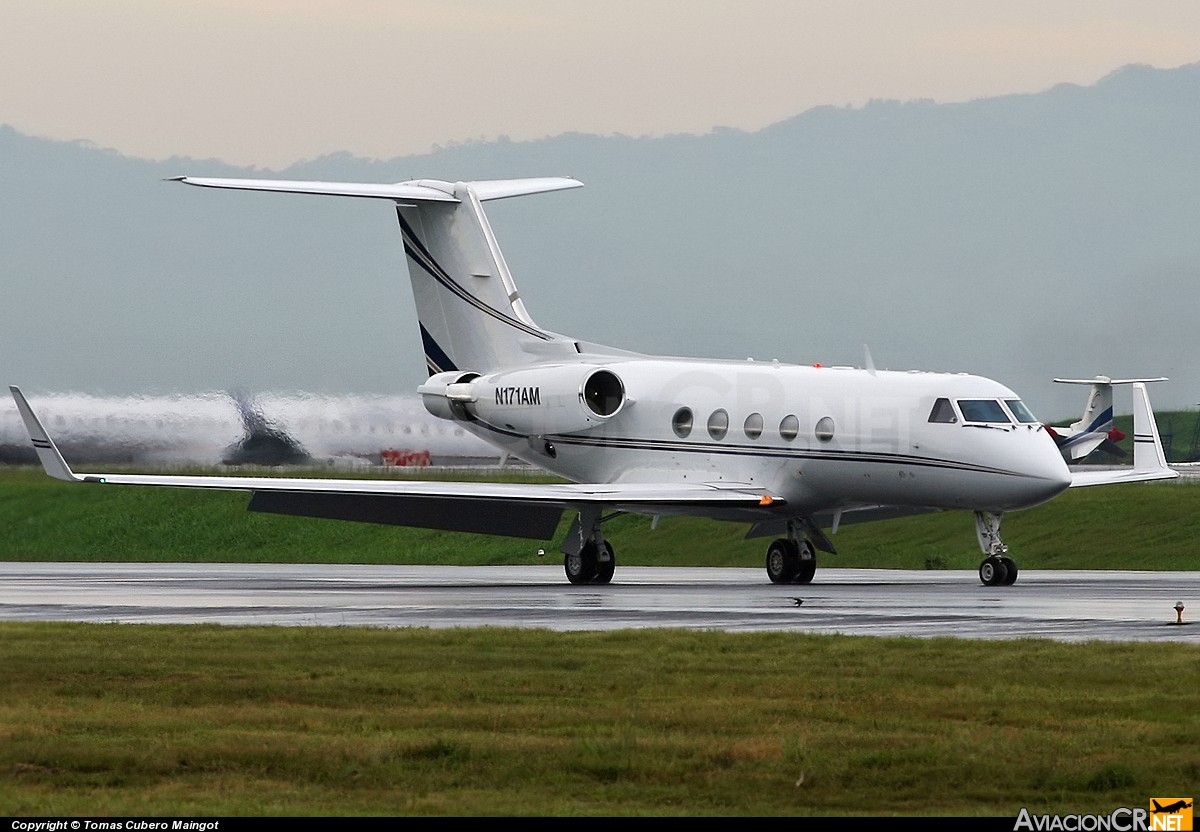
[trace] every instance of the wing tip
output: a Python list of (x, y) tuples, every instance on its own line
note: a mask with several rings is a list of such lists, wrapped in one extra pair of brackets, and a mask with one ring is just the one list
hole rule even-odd
[(54, 443), (18, 386), (10, 384), (10, 390), (26, 428), (28, 435), (46, 474), (53, 478), (70, 482), (78, 482), (82, 480), (75, 475)]

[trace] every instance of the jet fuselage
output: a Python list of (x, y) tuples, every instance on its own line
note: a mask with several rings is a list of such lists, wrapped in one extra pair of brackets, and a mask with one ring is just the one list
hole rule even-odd
[[(458, 390), (467, 429), (511, 454), (574, 481), (639, 482), (734, 482), (760, 486), (785, 497), (791, 509), (806, 512), (879, 504), (948, 509), (1006, 511), (1039, 505), (1069, 487), (1070, 473), (1050, 435), (1025, 410), (1012, 390), (990, 379), (964, 374), (881, 371), (749, 361), (713, 361), (649, 357), (626, 359), (580, 356), (580, 360), (491, 373)], [(620, 396), (610, 415), (588, 411), (582, 378), (597, 370), (619, 378)], [(964, 410), (966, 402), (988, 403), (987, 422)], [(945, 400), (952, 411), (941, 421), (931, 421), (937, 401)]]

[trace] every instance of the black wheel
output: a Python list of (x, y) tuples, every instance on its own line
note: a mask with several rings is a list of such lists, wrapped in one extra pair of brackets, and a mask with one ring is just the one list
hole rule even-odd
[(1004, 585), (1007, 578), (1008, 572), (1007, 567), (999, 557), (985, 559), (981, 564), (979, 568), (979, 576), (982, 583), (986, 586), (991, 586)]
[(791, 583), (802, 584), (811, 583), (816, 571), (817, 563), (815, 551), (809, 541), (799, 541), (798, 546), (798, 570)]
[(597, 570), (592, 582), (596, 584), (607, 584), (611, 582), (615, 571), (615, 555), (612, 545), (607, 541), (603, 541), (604, 556), (597, 558)]
[(800, 558), (796, 544), (786, 539), (776, 539), (768, 549), (766, 559), (766, 570), (771, 582), (778, 584), (789, 583), (796, 577), (800, 569)]
[(1007, 571), (1003, 585), (1011, 585), (1015, 583), (1018, 575), (1018, 568), (1014, 560), (1006, 556), (1000, 558)]
[(566, 554), (564, 558), (564, 569), (569, 583), (577, 585), (591, 583), (597, 574), (598, 567), (595, 544), (589, 541), (583, 547), (578, 554)]

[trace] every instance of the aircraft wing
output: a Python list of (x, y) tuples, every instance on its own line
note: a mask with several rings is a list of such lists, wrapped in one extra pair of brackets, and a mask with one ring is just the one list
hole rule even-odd
[(781, 497), (748, 484), (722, 483), (657, 483), (635, 484), (513, 483), (162, 475), (111, 473), (76, 473), (71, 469), (17, 386), (10, 388), (33, 445), (48, 476), (69, 482), (252, 491), (249, 510), (253, 511), (545, 539), (553, 538), (565, 509), (591, 507), (647, 514), (702, 514), (715, 511), (760, 510), (785, 504)]
[(1080, 487), (1178, 478), (1179, 473), (1168, 467), (1157, 426), (1149, 403), (1145, 383), (1139, 381), (1132, 383), (1134, 408), (1134, 459), (1132, 467), (1096, 470), (1073, 468), (1071, 487)]
[(1179, 473), (1171, 469), (1161, 472), (1154, 472), (1150, 474), (1139, 472), (1128, 467), (1097, 470), (1086, 470), (1072, 469), (1072, 480), (1070, 487), (1078, 487), (1171, 479), (1177, 478)]

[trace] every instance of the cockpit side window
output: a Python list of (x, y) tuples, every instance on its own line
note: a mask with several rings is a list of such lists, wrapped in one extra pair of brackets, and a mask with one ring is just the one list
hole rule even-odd
[(1036, 423), (1038, 421), (1026, 405), (1021, 400), (1005, 400), (1005, 403), (1012, 414), (1020, 424)]
[(961, 400), (957, 402), (966, 422), (1011, 424), (1011, 420), (1007, 413), (998, 401), (989, 399), (981, 400)]
[(935, 402), (928, 421), (932, 423), (953, 423), (957, 422), (957, 416), (950, 402), (947, 398), (939, 398)]

